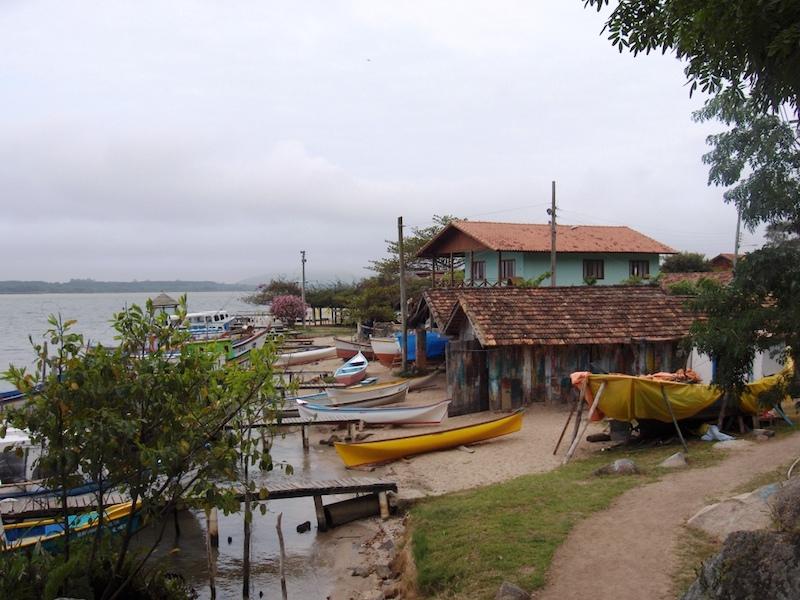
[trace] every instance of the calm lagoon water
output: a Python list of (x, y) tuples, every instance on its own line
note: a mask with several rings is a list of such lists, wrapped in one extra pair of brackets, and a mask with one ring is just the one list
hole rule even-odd
[[(287, 553), (287, 583), (290, 598), (326, 599), (331, 574), (320, 551), (325, 547), (326, 533), (317, 533), (312, 498), (269, 502), (267, 515), (255, 514), (252, 542), (252, 583), (256, 598), (261, 591), (264, 598), (281, 597), (278, 573), (278, 546), (275, 525), (278, 512), (283, 512), (283, 527)], [(134, 303), (143, 305), (147, 298), (157, 294), (56, 294), (0, 295), (0, 370), (5, 370), (9, 363), (20, 366), (32, 364), (33, 355), (28, 336), (40, 336), (47, 328), (47, 315), (60, 313), (65, 319), (77, 319), (75, 330), (91, 340), (109, 344), (113, 343), (114, 332), (109, 323), (112, 313)], [(185, 511), (180, 514), (181, 534), (176, 543), (172, 525), (168, 526), (155, 560), (169, 570), (181, 573), (203, 598), (209, 598), (205, 544), (205, 514)], [(347, 472), (330, 447), (312, 446), (308, 453), (303, 452), (299, 433), (291, 432), (274, 440), (273, 452), (274, 460), (288, 462), (294, 469), (293, 478), (328, 479), (347, 477)], [(241, 597), (242, 518), (240, 514), (224, 516), (220, 513), (220, 545), (217, 557), (217, 598)], [(188, 295), (189, 311), (220, 309), (234, 311), (252, 311), (253, 307), (240, 301), (245, 292), (197, 292)], [(312, 530), (304, 534), (296, 534), (296, 525), (311, 520)], [(279, 472), (262, 475), (262, 483), (283, 475)], [(176, 300), (181, 292), (167, 291)], [(11, 389), (3, 380), (0, 389)]]

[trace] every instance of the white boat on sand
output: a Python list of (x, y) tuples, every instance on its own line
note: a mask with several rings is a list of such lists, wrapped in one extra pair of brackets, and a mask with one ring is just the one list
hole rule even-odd
[(310, 363), (336, 357), (336, 348), (332, 346), (327, 347), (305, 347), (296, 349), (280, 354), (274, 366), (284, 367)]
[(390, 382), (365, 385), (359, 385), (347, 388), (328, 388), (326, 391), (330, 401), (326, 404), (330, 406), (357, 403), (363, 406), (374, 406), (401, 402), (405, 400), (409, 385), (408, 381), (394, 381)]
[(381, 364), (387, 367), (392, 367), (395, 362), (400, 359), (401, 353), (401, 348), (397, 341), (394, 337), (388, 337), (384, 338), (378, 337), (370, 337), (371, 346), (376, 358), (380, 361)]

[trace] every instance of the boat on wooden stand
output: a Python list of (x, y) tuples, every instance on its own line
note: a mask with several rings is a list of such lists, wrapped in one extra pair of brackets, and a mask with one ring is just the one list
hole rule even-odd
[(336, 382), (347, 386), (352, 385), (364, 379), (367, 370), (368, 362), (364, 355), (359, 352), (334, 372), (334, 378)]
[(380, 361), (381, 364), (387, 367), (391, 367), (400, 359), (401, 353), (401, 348), (397, 341), (394, 337), (370, 337), (371, 346), (376, 358)]
[(303, 417), (314, 420), (324, 420), (332, 415), (346, 415), (367, 424), (402, 424), (431, 425), (440, 424), (447, 415), (447, 411), (450, 400), (443, 401), (428, 405), (409, 407), (387, 407), (371, 408), (367, 407), (327, 406), (319, 405), (301, 400), (297, 400), (299, 414)]
[(325, 391), (329, 399), (328, 403), (317, 403), (335, 406), (358, 404), (362, 406), (375, 406), (394, 403), (399, 403), (405, 400), (408, 391), (409, 383), (405, 381), (392, 381), (392, 382), (353, 386), (348, 388), (329, 388)]
[(375, 358), (371, 343), (354, 340), (348, 340), (343, 338), (335, 337), (333, 339), (337, 357), (345, 360), (351, 358), (360, 352), (362, 354), (369, 360), (373, 360)]

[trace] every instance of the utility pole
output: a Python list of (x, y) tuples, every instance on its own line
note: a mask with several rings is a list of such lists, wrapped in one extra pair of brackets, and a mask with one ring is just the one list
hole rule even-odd
[(556, 252), (556, 239), (557, 235), (556, 222), (556, 181), (552, 181), (552, 193), (551, 208), (546, 212), (550, 215), (551, 235), (551, 270), (550, 283), (551, 287), (555, 287), (557, 285), (556, 280), (556, 269), (557, 265)]
[(303, 306), (302, 325), (305, 329), (306, 323), (306, 302), (305, 298), (306, 286), (305, 274), (306, 254), (306, 250), (301, 250), (301, 297)]
[(407, 328), (406, 284), (405, 277), (405, 264), (404, 253), (403, 230), (403, 219), (401, 215), (398, 219), (398, 240), (400, 291), (401, 317), (402, 334), (401, 341), (401, 369), (404, 374), (407, 370), (408, 365), (407, 348), (408, 341)]
[(740, 211), (737, 206), (737, 216), (736, 235), (733, 262), (732, 260), (733, 269), (735, 270), (737, 263), (739, 251), (740, 241), (741, 209)]

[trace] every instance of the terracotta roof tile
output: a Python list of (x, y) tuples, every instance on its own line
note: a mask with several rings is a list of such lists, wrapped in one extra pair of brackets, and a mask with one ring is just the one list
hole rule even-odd
[[(557, 225), (557, 252), (644, 253), (675, 254), (674, 249), (626, 226)], [(534, 224), (467, 221), (453, 221), (436, 237), (419, 251), (418, 255), (429, 255), (435, 252), (438, 239), (449, 230), (456, 229), (476, 240), (484, 247), (497, 251), (549, 252), (551, 241), (550, 224)]]
[(655, 286), (584, 286), (580, 287), (461, 289), (446, 328), (448, 334), (456, 334), (460, 313), (469, 319), (481, 344), (485, 346), (599, 344), (628, 344), (636, 340), (660, 341), (681, 339), (688, 336), (690, 327), (695, 317), (685, 306), (685, 298), (668, 295)]

